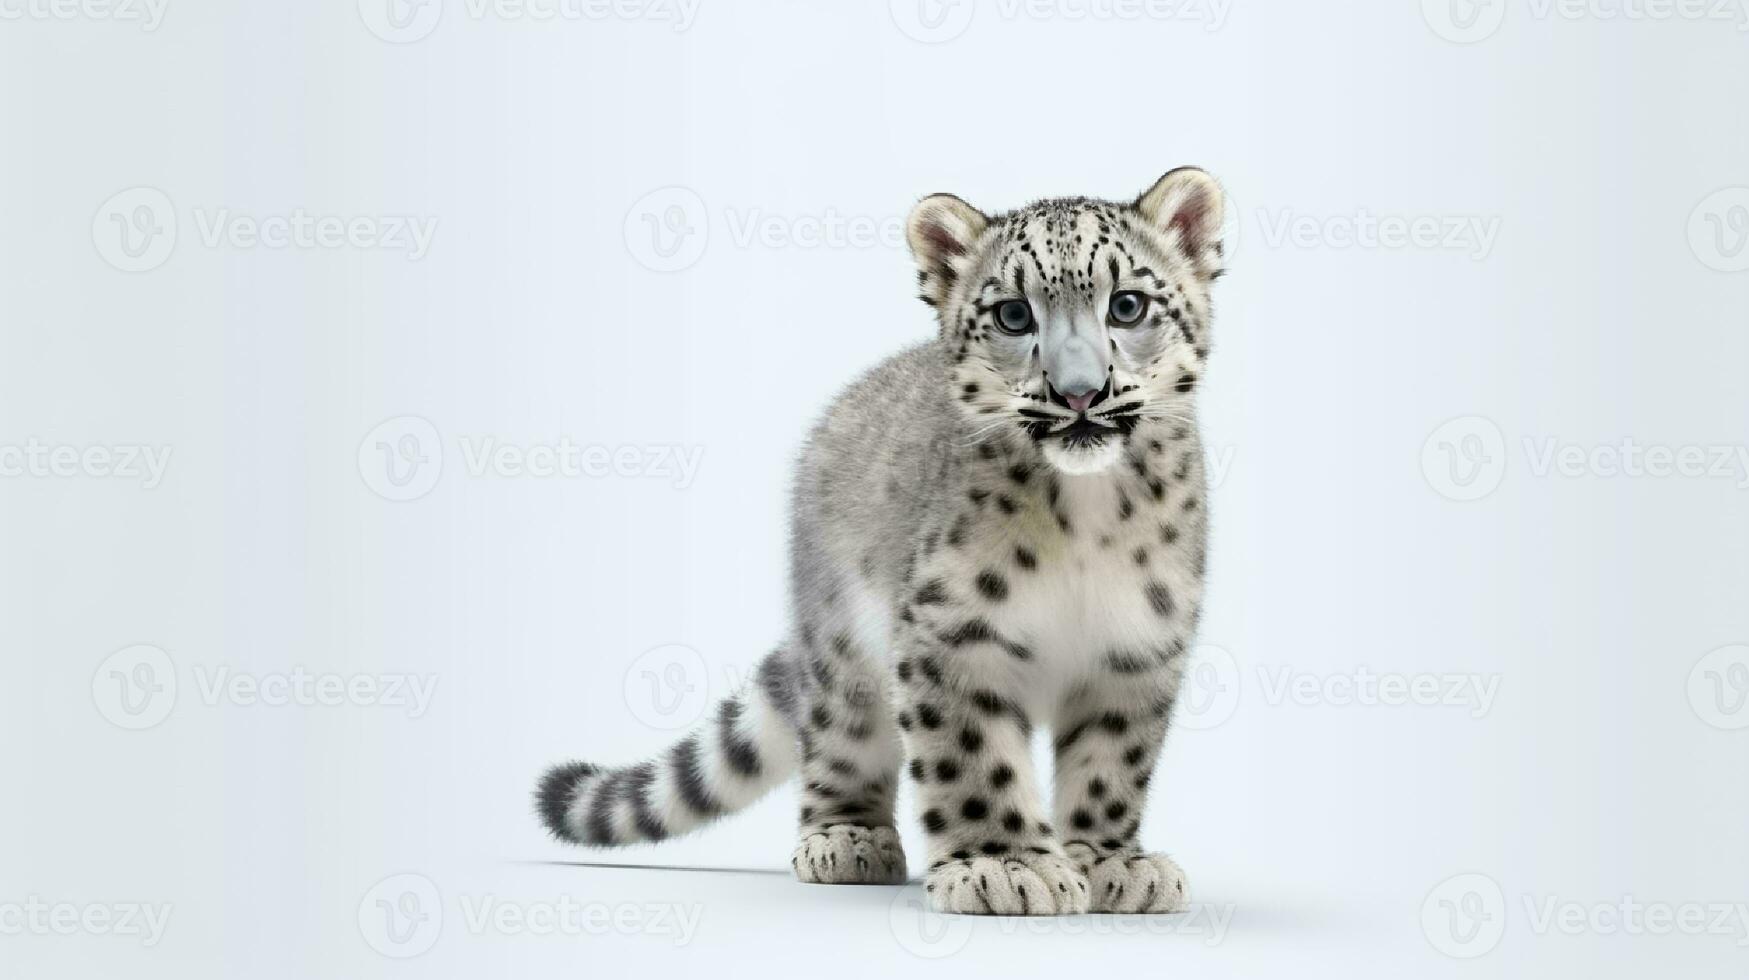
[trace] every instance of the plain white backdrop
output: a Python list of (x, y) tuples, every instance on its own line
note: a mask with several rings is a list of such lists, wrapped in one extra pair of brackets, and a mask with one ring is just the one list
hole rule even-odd
[[(1749, 224), (1749, 15), (1740, 4), (1499, 0), (1372, 3), (911, 0), (872, 3), (438, 0), (255, 4), (166, 0), (0, 0), (0, 740), (0, 972), (22, 976), (677, 976), (732, 967), (781, 973), (1193, 971), (1192, 976), (1742, 976), (1749, 959)], [(933, 330), (897, 228), (915, 198), (946, 189), (992, 211), (1053, 195), (1129, 196), (1186, 162), (1224, 179), (1235, 241), (1202, 408), (1218, 479), (1204, 643), (1143, 831), (1188, 870), (1199, 907), (1191, 917), (978, 923), (919, 915), (904, 889), (810, 889), (788, 879), (794, 790), (689, 840), (596, 858), (543, 840), (528, 794), (543, 765), (567, 757), (626, 762), (656, 750), (782, 635), (786, 472), (810, 420), (856, 372)], [(551, 862), (601, 860), (742, 871), (610, 870)]]

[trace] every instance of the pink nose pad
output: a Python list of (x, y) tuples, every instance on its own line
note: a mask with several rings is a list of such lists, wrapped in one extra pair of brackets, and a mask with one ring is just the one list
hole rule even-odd
[(1064, 394), (1063, 397), (1071, 409), (1077, 412), (1083, 412), (1090, 406), (1097, 394), (1097, 391), (1089, 391), (1081, 394)]

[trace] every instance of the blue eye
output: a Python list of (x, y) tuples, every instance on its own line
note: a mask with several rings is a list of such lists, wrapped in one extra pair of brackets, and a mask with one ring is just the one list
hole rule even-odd
[(1018, 335), (1030, 331), (1033, 325), (1033, 317), (1028, 303), (1023, 300), (1010, 300), (1002, 303), (996, 310), (996, 321), (999, 329), (1008, 335)]
[(1136, 291), (1126, 291), (1113, 294), (1109, 307), (1109, 319), (1114, 326), (1132, 326), (1138, 323), (1146, 314), (1149, 304), (1147, 297)]

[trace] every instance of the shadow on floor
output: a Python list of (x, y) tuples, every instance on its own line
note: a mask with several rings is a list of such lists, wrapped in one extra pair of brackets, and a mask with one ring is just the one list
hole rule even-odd
[(510, 862), (515, 864), (608, 869), (664, 871), (702, 873), (769, 875), (789, 877), (792, 873), (789, 869), (767, 868), (750, 868), (683, 866), (650, 864), (547, 860), (549, 861), (526, 861)]

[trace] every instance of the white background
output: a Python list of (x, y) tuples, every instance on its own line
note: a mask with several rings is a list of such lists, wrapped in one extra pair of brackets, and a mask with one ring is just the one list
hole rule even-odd
[[(1749, 903), (1749, 469), (1749, 246), (1749, 38), (1739, 6), (1552, 7), (1526, 2), (1095, 6), (1063, 4), (700, 2), (681, 31), (670, 7), (635, 3), (574, 18), (432, 0), (398, 31), (375, 0), (276, 4), (169, 1), (164, 9), (0, 0), (0, 745), (0, 965), (17, 976), (677, 976), (734, 966), (790, 975), (995, 970), (1018, 976), (1142, 969), (1196, 976), (1743, 976), (1749, 957), (1742, 919), (1720, 934), (1638, 935), (1611, 919), (1540, 929), (1548, 905)], [(1061, 193), (1125, 198), (1185, 162), (1206, 166), (1230, 188), (1237, 239), (1203, 403), (1208, 442), (1231, 463), (1219, 486), (1196, 711), (1170, 742), (1143, 835), (1185, 864), (1202, 911), (1194, 920), (1086, 919), (1037, 925), (919, 918), (898, 888), (811, 889), (788, 879), (794, 789), (692, 839), (603, 859), (750, 873), (625, 870), (552, 863), (601, 859), (545, 841), (527, 797), (542, 766), (568, 756), (623, 763), (657, 750), (705, 694), (723, 693), (782, 634), (786, 472), (810, 419), (856, 373), (931, 330), (896, 223), (916, 197), (947, 189), (993, 211)], [(679, 447), (700, 461), (690, 482), (662, 472), (539, 477), (468, 465), (485, 439), (512, 446)], [(413, 678), (437, 685), (424, 712), (363, 693), (336, 704), (267, 704), (209, 686), (216, 675), (269, 684), (298, 670), (348, 683)], [(1356, 704), (1342, 686), (1359, 672), (1498, 686), (1490, 704)], [(144, 902), (172, 909), (157, 943), (99, 928), (31, 926), (31, 901), (92, 910)], [(565, 898), (621, 915), (621, 926), (543, 935), (468, 920), (487, 901), (532, 914)], [(172, 455), (155, 486), (86, 456), (59, 468), (31, 448), (149, 447)], [(358, 223), (355, 243), (251, 243), (246, 227), (302, 214)], [(1494, 230), (1486, 244), (1373, 240), (1360, 226), (1377, 217)], [(1622, 472), (1627, 441), (1728, 459), (1720, 474)], [(437, 223), (426, 254), (370, 239), (386, 215)], [(425, 468), (408, 489), (392, 484), (376, 444), (409, 435)], [(652, 908), (698, 916), (688, 936), (666, 934)], [(425, 919), (390, 936), (378, 898)], [(684, 683), (653, 701), (645, 672)], [(1283, 670), (1312, 692), (1279, 694)]]

